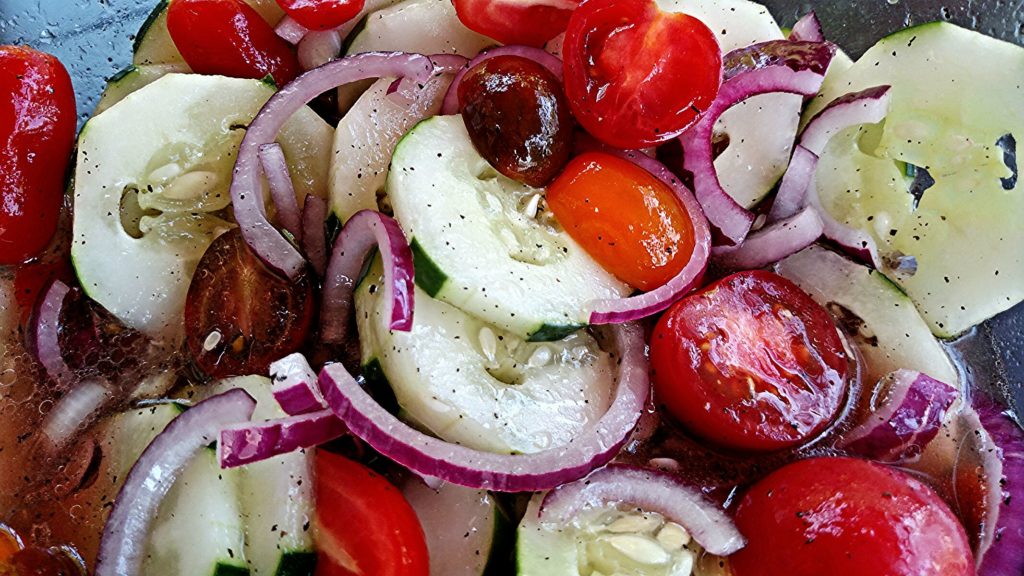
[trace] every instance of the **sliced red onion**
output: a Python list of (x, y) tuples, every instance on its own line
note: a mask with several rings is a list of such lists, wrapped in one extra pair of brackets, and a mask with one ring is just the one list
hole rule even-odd
[(776, 222), (795, 215), (805, 206), (805, 196), (813, 178), (819, 157), (802, 146), (796, 145), (791, 159), (767, 217), (767, 223)]
[(342, 39), (336, 30), (324, 30), (322, 31), (308, 31), (298, 43), (297, 48), (298, 61), (304, 70), (311, 70), (338, 58), (342, 50)]
[(823, 224), (814, 208), (806, 208), (796, 214), (785, 219), (773, 223), (752, 233), (739, 246), (719, 246), (712, 248), (713, 259), (716, 264), (726, 269), (734, 270), (760, 268), (776, 262), (813, 244), (823, 233)]
[(294, 353), (272, 363), (269, 370), (272, 381), (272, 391), (275, 398), (283, 410), (290, 415), (299, 415), (323, 409), (327, 407), (320, 393), (316, 375), (306, 359), (301, 353)]
[(296, 240), (301, 240), (302, 236), (301, 217), (293, 183), (282, 148), (278, 143), (274, 142), (260, 146), (258, 153), (262, 168), (268, 180), (272, 199), (277, 209), (277, 214), (283, 228), (292, 234)]
[(84, 429), (87, 424), (92, 421), (109, 396), (108, 382), (101, 380), (86, 380), (79, 383), (55, 403), (42, 425), (42, 432), (49, 441), (51, 447), (57, 449), (66, 445), (76, 433)]
[(696, 125), (682, 134), (680, 140), (684, 150), (684, 169), (693, 174), (695, 195), (710, 222), (733, 244), (740, 244), (749, 232), (755, 216), (736, 202), (722, 187), (714, 166), (713, 147), (714, 126), (720, 116), (731, 107), (757, 95), (777, 92), (798, 94), (809, 97), (817, 94), (834, 51), (830, 44), (802, 42), (774, 41), (760, 44), (731, 53), (723, 59), (727, 78), (720, 88), (718, 96)]
[(626, 441), (637, 422), (650, 392), (643, 329), (634, 323), (611, 328), (619, 358), (618, 384), (610, 407), (600, 420), (566, 445), (527, 455), (499, 454), (475, 450), (427, 435), (407, 425), (381, 407), (351, 376), (341, 364), (330, 364), (321, 371), (319, 379), (321, 390), (329, 406), (353, 434), (384, 455), (418, 473), (468, 487), (507, 492), (516, 492), (545, 490), (579, 478), (611, 460)]
[(63, 358), (60, 347), (59, 337), (60, 329), (60, 315), (67, 297), (70, 292), (70, 288), (59, 280), (55, 280), (50, 286), (41, 301), (36, 312), (33, 334), (36, 355), (40, 363), (44, 368), (48, 376), (61, 386), (69, 386), (75, 379), (74, 374)]
[(746, 544), (746, 540), (728, 515), (719, 507), (706, 499), (700, 491), (684, 484), (675, 476), (660, 470), (613, 464), (594, 472), (582, 479), (558, 487), (546, 495), (539, 511), (539, 520), (565, 526), (586, 509), (621, 503), (648, 512), (656, 512), (686, 529), (697, 543), (711, 554), (726, 556), (739, 550)]
[(989, 437), (988, 449), (982, 451), (989, 501), (989, 513), (984, 523), (985, 529), (976, 554), (979, 576), (1016, 576), (1024, 573), (1024, 478), (1024, 432), (1008, 413), (986, 399), (976, 399), (975, 404), (980, 422)]
[(863, 421), (843, 436), (839, 446), (853, 453), (881, 461), (892, 462), (914, 457), (920, 454), (924, 448), (938, 433), (950, 408), (958, 397), (958, 389), (920, 372), (900, 369), (887, 375), (878, 383), (870, 398), (869, 413)]
[(268, 459), (276, 456), (319, 445), (335, 439), (346, 433), (346, 428), (330, 410), (319, 410), (314, 412), (272, 420), (231, 425), (221, 429), (218, 446), (219, 460), (222, 468), (230, 468)]
[(132, 467), (114, 503), (104, 528), (96, 563), (94, 576), (134, 576), (139, 574), (152, 521), (162, 500), (187, 464), (200, 449), (216, 440), (222, 428), (250, 418), (256, 406), (255, 400), (242, 389), (234, 389), (199, 403), (176, 418), (152, 441)]
[(307, 195), (302, 214), (302, 246), (307, 259), (321, 278), (326, 270), (327, 255), (325, 223), (328, 209), (326, 201), (315, 195)]
[(391, 303), (391, 316), (389, 326), (390, 330), (409, 331), (412, 326), (414, 302), (414, 274), (412, 254), (405, 236), (397, 222), (393, 218), (371, 210), (361, 210), (352, 216), (346, 223), (336, 241), (325, 275), (323, 291), (323, 304), (321, 313), (322, 339), (329, 343), (339, 343), (345, 341), (353, 303), (354, 289), (367, 257), (374, 248), (378, 248), (384, 263), (384, 299)]
[(837, 133), (849, 127), (862, 124), (875, 124), (881, 122), (887, 114), (891, 98), (890, 86), (884, 85), (869, 88), (858, 92), (848, 93), (834, 100), (811, 119), (800, 136), (800, 145), (820, 157), (830, 139)]
[(805, 41), (824, 42), (825, 40), (820, 20), (819, 20), (814, 11), (811, 11), (798, 20), (791, 29), (788, 39), (792, 41)]
[(292, 115), (320, 94), (341, 85), (360, 80), (381, 77), (408, 77), (420, 82), (426, 82), (434, 72), (434, 66), (428, 58), (422, 55), (403, 53), (364, 53), (336, 60), (303, 74), (274, 94), (263, 107), (250, 125), (239, 147), (230, 189), (235, 218), (248, 245), (268, 266), (293, 279), (305, 268), (305, 261), (296, 249), (267, 220), (264, 206), (258, 159), (260, 146), (273, 142), (280, 130)]
[(275, 33), (281, 38), (293, 45), (298, 45), (311, 31), (300, 24), (291, 17), (286, 15), (280, 21), (275, 28)]
[(859, 261), (872, 264), (877, 269), (882, 269), (883, 263), (879, 256), (876, 243), (869, 233), (848, 226), (832, 217), (829, 211), (822, 206), (815, 182), (812, 178), (811, 184), (806, 194), (806, 201), (808, 206), (816, 210), (823, 225), (823, 233), (825, 237), (839, 245), (848, 254)]
[(540, 48), (518, 45), (507, 45), (484, 50), (465, 65), (457, 73), (445, 95), (440, 113), (444, 115), (459, 114), (458, 87), (462, 78), (468, 71), (484, 61), (497, 56), (518, 56), (534, 61), (548, 69), (561, 81), (563, 77), (563, 65), (560, 58)]

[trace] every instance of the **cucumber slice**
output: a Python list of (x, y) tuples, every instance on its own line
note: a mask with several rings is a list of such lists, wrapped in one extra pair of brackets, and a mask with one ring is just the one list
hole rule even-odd
[(775, 271), (798, 285), (816, 301), (833, 313), (859, 350), (865, 362), (864, 381), (873, 384), (889, 373), (898, 369), (916, 370), (955, 386), (959, 381), (958, 373), (941, 345), (934, 337), (909, 298), (882, 274), (819, 246), (812, 246), (775, 264)]
[(447, 441), (494, 452), (530, 453), (566, 444), (607, 411), (615, 381), (613, 360), (587, 332), (578, 332), (559, 342), (530, 343), (490, 326), (449, 305), (429, 297), (422, 289), (416, 288), (416, 311), (411, 332), (392, 332), (387, 329), (381, 265), (377, 261), (356, 293), (356, 315), (365, 364), (377, 360), (401, 408), (417, 423)]
[(105, 89), (92, 115), (101, 113), (137, 90), (150, 84), (165, 75), (171, 73), (189, 73), (189, 67), (183, 63), (169, 63), (167, 64), (143, 65), (133, 65), (119, 72), (108, 81)]
[(103, 455), (100, 472), (100, 477), (104, 479), (95, 484), (110, 487), (110, 499), (116, 495), (131, 468), (145, 449), (164, 428), (187, 407), (174, 403), (161, 403), (136, 408), (117, 414), (106, 421), (98, 427), (97, 440)]
[(542, 214), (540, 218), (524, 215), (524, 208), (539, 191), (499, 175), (475, 150), (460, 116), (434, 117), (419, 124), (400, 141), (394, 154), (386, 188), (395, 214), (409, 238), (415, 239), (417, 282), (427, 293), (524, 339), (558, 339), (587, 321), (586, 303), (595, 299), (620, 297), (628, 294), (628, 288), (599, 266), (568, 235)]
[[(776, 184), (787, 168), (802, 109), (802, 96), (787, 94), (767, 94), (753, 97), (734, 107), (721, 116), (715, 127), (715, 134), (728, 135), (729, 145), (714, 161), (722, 186), (739, 204), (749, 208), (759, 203)], [(745, 0), (658, 0), (659, 7), (664, 10), (689, 14), (703, 21), (716, 36), (723, 53), (764, 41), (784, 39), (783, 32), (765, 6)]]
[[(217, 216), (230, 204), (228, 189), (234, 160), (244, 129), (275, 89), (259, 81), (189, 74), (169, 74), (137, 91), (88, 122), (79, 139), (75, 181), (72, 259), (84, 290), (126, 324), (156, 338), (179, 339), (182, 329), (182, 308), (194, 267), (214, 237), (231, 225)], [(289, 121), (278, 140), (284, 148), (300, 199), (308, 193), (325, 194), (331, 127), (306, 107)]]
[[(892, 84), (890, 112), (882, 126), (847, 130), (833, 138), (821, 158), (814, 182), (824, 207), (841, 222), (873, 235), (882, 256), (898, 254), (915, 256), (918, 266), (915, 275), (888, 274), (910, 296), (936, 335), (949, 338), (1024, 300), (1024, 225), (1024, 192), (998, 142), (1008, 142), (1007, 135), (1024, 142), (1024, 58), (1024, 49), (941, 21), (906, 29), (878, 42), (848, 70), (830, 81), (808, 115), (843, 93), (883, 84)], [(907, 176), (907, 165), (926, 168), (935, 182), (916, 197), (909, 192), (916, 179)]]

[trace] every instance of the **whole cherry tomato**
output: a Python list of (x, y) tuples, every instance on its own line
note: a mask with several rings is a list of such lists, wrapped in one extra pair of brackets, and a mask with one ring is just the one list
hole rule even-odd
[(468, 28), (505, 44), (518, 44), (540, 47), (565, 30), (572, 12), (578, 4), (577, 0), (454, 0), (456, 11), (461, 22)]
[(814, 458), (793, 463), (776, 471), (752, 486), (736, 508), (736, 525), (748, 540), (747, 545), (729, 559), (734, 576), (970, 576), (975, 574), (974, 560), (964, 529), (946, 504), (926, 485), (906, 474), (880, 464), (849, 458)]
[(282, 9), (297, 22), (304, 27), (313, 30), (327, 30), (335, 28), (347, 22), (359, 14), (365, 4), (365, 0), (276, 0)]
[(587, 0), (570, 17), (563, 47), (566, 93), (575, 116), (586, 130), (607, 144), (622, 148), (644, 148), (666, 141), (681, 133), (696, 122), (717, 96), (722, 74), (721, 53), (714, 34), (698, 19), (682, 13), (663, 12), (653, 0)]
[(775, 450), (802, 444), (824, 430), (836, 416), (846, 395), (849, 360), (837, 328), (828, 312), (787, 279), (766, 271), (746, 271), (729, 276), (674, 304), (659, 321), (651, 337), (651, 357), (656, 399), (691, 432), (713, 443), (732, 449), (751, 451)]
[(54, 56), (26, 47), (0, 46), (0, 265), (20, 263), (38, 255), (47, 247), (57, 228), (64, 192), (66, 167), (73, 147), (76, 127), (76, 109), (74, 92), (68, 72)]
[(168, 30), (175, 45), (193, 71), (203, 74), (215, 74), (234, 77), (259, 79), (271, 74), (278, 86), (283, 86), (298, 75), (300, 68), (294, 51), (254, 9), (241, 0), (172, 0), (168, 9), (167, 22)]

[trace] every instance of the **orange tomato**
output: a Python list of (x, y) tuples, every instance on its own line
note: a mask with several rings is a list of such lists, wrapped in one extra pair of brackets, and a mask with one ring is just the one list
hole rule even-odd
[(671, 188), (642, 168), (627, 160), (605, 153), (591, 152), (575, 157), (548, 189), (546, 198), (548, 206), (571, 237), (578, 243), (603, 267), (627, 284), (645, 291), (659, 287), (677, 274), (689, 261), (695, 246), (694, 228), (688, 213)]

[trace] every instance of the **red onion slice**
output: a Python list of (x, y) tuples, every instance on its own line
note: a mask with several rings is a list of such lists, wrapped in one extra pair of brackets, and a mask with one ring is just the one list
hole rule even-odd
[(293, 183), (282, 148), (278, 143), (274, 142), (260, 146), (258, 153), (262, 168), (268, 180), (272, 199), (276, 207), (278, 217), (284, 229), (291, 233), (296, 240), (301, 240), (302, 234), (300, 211)]
[(767, 217), (767, 222), (772, 223), (795, 215), (805, 206), (805, 197), (817, 167), (818, 156), (802, 146), (796, 145), (791, 159)]
[(330, 364), (321, 371), (319, 383), (327, 403), (353, 434), (384, 455), (421, 475), (434, 477), (463, 486), (506, 492), (536, 491), (550, 489), (566, 482), (578, 479), (612, 459), (626, 441), (637, 422), (650, 393), (643, 329), (634, 324), (616, 326), (611, 329), (620, 359), (618, 383), (610, 407), (600, 420), (566, 445), (527, 455), (514, 455), (483, 452), (428, 436), (402, 422), (379, 405), (349, 374), (341, 364)]
[(297, 48), (297, 55), (300, 66), (305, 70), (311, 70), (327, 63), (339, 57), (343, 47), (342, 38), (335, 29), (319, 31), (308, 31), (298, 43)]
[(273, 142), (282, 127), (292, 115), (320, 94), (341, 85), (360, 80), (381, 77), (407, 77), (419, 82), (426, 82), (434, 72), (434, 66), (428, 58), (422, 55), (403, 53), (364, 53), (336, 60), (303, 74), (274, 94), (263, 107), (250, 125), (239, 147), (230, 189), (235, 218), (248, 245), (266, 265), (293, 279), (305, 268), (305, 261), (296, 249), (266, 219), (258, 160), (260, 146)]
[(302, 214), (302, 229), (301, 243), (307, 259), (320, 277), (324, 276), (327, 260), (326, 235), (325, 224), (328, 210), (326, 202), (318, 196), (307, 195)]
[(278, 455), (316, 446), (338, 438), (346, 433), (346, 428), (330, 410), (320, 410), (315, 412), (255, 423), (234, 424), (221, 429), (218, 446), (219, 458), (221, 468), (230, 468), (268, 459)]
[(275, 33), (281, 38), (293, 45), (299, 44), (311, 31), (300, 24), (291, 17), (286, 15), (280, 21), (275, 28)]
[(825, 40), (820, 21), (813, 10), (802, 17), (795, 23), (790, 32), (788, 39), (792, 41), (805, 41), (824, 42)]
[(405, 236), (397, 222), (393, 218), (371, 210), (361, 210), (352, 216), (346, 223), (336, 241), (325, 275), (323, 291), (323, 304), (321, 313), (322, 339), (329, 343), (339, 343), (345, 341), (352, 307), (355, 284), (372, 249), (378, 248), (383, 259), (385, 276), (384, 299), (391, 303), (391, 316), (389, 326), (390, 330), (409, 331), (412, 326), (414, 302), (414, 274), (412, 254)]
[(49, 441), (51, 448), (58, 449), (66, 445), (76, 432), (83, 430), (88, 423), (92, 421), (109, 396), (108, 382), (101, 380), (85, 380), (78, 384), (59, 400), (55, 404), (44, 420), (41, 430), (43, 434)]
[(705, 550), (715, 555), (726, 556), (739, 550), (746, 544), (746, 540), (722, 509), (706, 499), (700, 491), (684, 484), (675, 476), (662, 471), (614, 464), (596, 471), (584, 478), (554, 489), (544, 498), (539, 513), (539, 521), (565, 525), (585, 509), (620, 503), (639, 508), (646, 512), (655, 512), (684, 527)]
[(497, 56), (518, 56), (532, 60), (540, 64), (549, 70), (561, 81), (563, 77), (563, 65), (560, 58), (540, 48), (520, 45), (507, 45), (484, 50), (461, 68), (457, 73), (448, 89), (443, 101), (440, 114), (445, 115), (457, 114), (460, 110), (458, 99), (458, 87), (463, 77), (468, 71), (482, 62)]
[(773, 41), (752, 46), (729, 54), (723, 59), (724, 73), (727, 78), (721, 87), (718, 96), (698, 123), (679, 137), (684, 150), (684, 169), (693, 174), (695, 195), (712, 225), (734, 244), (740, 244), (750, 230), (755, 216), (738, 204), (722, 187), (714, 166), (713, 147), (714, 126), (720, 116), (731, 107), (757, 95), (777, 92), (798, 94), (809, 97), (817, 94), (834, 51), (831, 45), (820, 43)]
[(989, 513), (984, 523), (985, 529), (976, 555), (979, 576), (1016, 576), (1024, 573), (1024, 503), (1024, 432), (1009, 414), (987, 399), (981, 398), (975, 400), (979, 421), (989, 438), (981, 455), (984, 460), (985, 478), (989, 500)]
[(320, 393), (316, 375), (306, 359), (301, 353), (294, 353), (272, 363), (269, 370), (272, 381), (272, 392), (282, 409), (290, 415), (299, 415), (323, 409), (327, 407)]
[(49, 377), (61, 386), (69, 386), (75, 379), (74, 374), (63, 358), (60, 347), (59, 336), (61, 323), (60, 316), (66, 299), (71, 289), (59, 280), (55, 280), (47, 290), (38, 307), (36, 313), (33, 332), (34, 346), (37, 358)]
[(199, 403), (176, 418), (152, 441), (132, 467), (114, 503), (104, 528), (94, 572), (96, 576), (133, 576), (139, 573), (151, 523), (157, 512), (160, 503), (184, 468), (199, 450), (217, 439), (219, 431), (224, 427), (250, 418), (256, 406), (255, 400), (242, 389), (234, 389)]
[(773, 223), (749, 235), (741, 245), (713, 247), (712, 251), (714, 262), (723, 268), (735, 270), (759, 268), (769, 265), (801, 250), (814, 243), (821, 235), (824, 229), (822, 221), (815, 210), (811, 208), (806, 208), (793, 216)]
[(920, 372), (900, 369), (887, 375), (876, 386), (870, 400), (870, 412), (863, 421), (843, 436), (839, 445), (850, 452), (878, 460), (890, 462), (916, 457), (938, 433), (945, 419), (946, 414), (958, 397), (958, 389)]
[(800, 145), (820, 157), (830, 139), (839, 132), (854, 125), (879, 123), (886, 117), (891, 99), (890, 86), (882, 85), (851, 93), (836, 98), (810, 120), (800, 136)]

